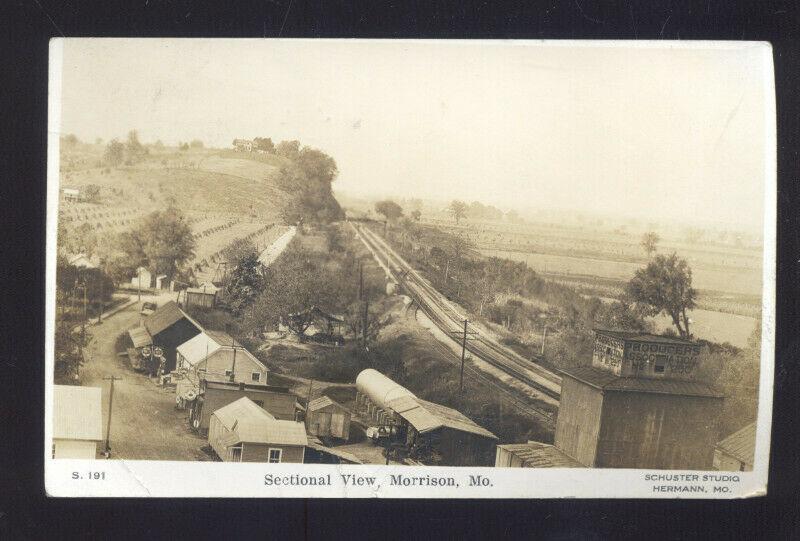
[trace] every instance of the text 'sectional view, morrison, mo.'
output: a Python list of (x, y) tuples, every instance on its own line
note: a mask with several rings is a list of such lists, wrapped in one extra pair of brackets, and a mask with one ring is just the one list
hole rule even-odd
[(46, 487), (52, 496), (425, 497), (429, 498), (656, 497), (725, 498), (759, 495), (766, 492), (772, 400), (775, 264), (775, 115), (771, 47), (762, 43), (133, 39), (54, 39), (50, 46), (48, 173)]

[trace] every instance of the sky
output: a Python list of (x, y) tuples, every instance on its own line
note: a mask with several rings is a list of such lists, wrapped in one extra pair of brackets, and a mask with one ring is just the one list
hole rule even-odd
[(203, 140), (207, 146), (229, 147), (234, 138), (271, 137), (275, 142), (292, 138), (334, 156), (340, 172), (333, 189), (362, 197), (416, 197), (440, 200), (460, 199), (516, 209), (553, 208), (676, 222), (721, 222), (757, 228), (763, 220), (765, 162), (765, 79), (764, 50), (755, 44), (739, 44), (718, 48), (700, 44), (688, 49), (664, 43), (642, 48), (510, 41), (482, 42), (398, 42), (267, 40), (66, 39), (63, 44), (61, 133), (73, 133), (83, 140), (122, 138), (134, 127), (143, 142)]

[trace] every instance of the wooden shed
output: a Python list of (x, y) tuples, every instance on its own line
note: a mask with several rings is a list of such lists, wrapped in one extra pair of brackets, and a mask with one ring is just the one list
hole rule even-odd
[(197, 287), (190, 287), (185, 290), (185, 308), (192, 307), (212, 308), (215, 306), (217, 299), (217, 294), (219, 290), (216, 286), (210, 283), (204, 283)]
[(306, 416), (306, 427), (309, 434), (320, 437), (330, 437), (339, 438), (345, 440), (349, 439), (349, 431), (351, 416), (351, 412), (343, 406), (326, 396), (322, 396), (311, 401), (308, 405)]
[(308, 443), (304, 426), (301, 422), (278, 420), (248, 398), (244, 397), (214, 412), (211, 417), (208, 438), (209, 443), (222, 461), (231, 462), (298, 463), (303, 463), (305, 449)]

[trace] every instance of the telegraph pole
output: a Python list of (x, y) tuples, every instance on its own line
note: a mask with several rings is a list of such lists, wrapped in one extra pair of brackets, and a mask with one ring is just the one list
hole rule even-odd
[(83, 285), (83, 310), (82, 333), (82, 340), (85, 339), (85, 328), (87, 320), (87, 293), (86, 282), (84, 278)]
[(363, 300), (363, 262), (359, 262), (359, 292), (358, 296), (359, 300)]
[(368, 299), (365, 299), (364, 309), (363, 326), (362, 330), (364, 346), (365, 352), (367, 349), (367, 337), (368, 315), (368, 311), (369, 303)]
[(542, 357), (544, 355), (545, 347), (545, 343), (547, 331), (547, 326), (546, 324), (544, 325), (543, 334), (541, 348), (541, 353)]
[(114, 387), (114, 382), (123, 379), (113, 375), (109, 377), (104, 377), (103, 380), (109, 380), (110, 382), (109, 406), (108, 413), (107, 429), (106, 434), (106, 441), (105, 450), (108, 457), (110, 453), (110, 434), (111, 420), (113, 399)]
[(98, 324), (102, 323), (103, 301), (104, 286), (103, 283), (102, 278), (101, 276), (100, 283), (100, 295), (99, 302), (100, 306), (99, 307), (98, 320)]

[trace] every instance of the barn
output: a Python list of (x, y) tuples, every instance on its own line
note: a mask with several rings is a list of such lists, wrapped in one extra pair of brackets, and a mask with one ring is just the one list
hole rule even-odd
[(349, 438), (349, 431), (351, 416), (350, 411), (340, 404), (326, 396), (322, 396), (313, 400), (308, 404), (306, 416), (306, 426), (308, 433), (314, 436), (326, 438), (331, 437), (346, 440)]
[(414, 394), (374, 369), (366, 369), (359, 374), (356, 380), (357, 394), (356, 401), (358, 409), (380, 425), (394, 428), (395, 437), (402, 440), (412, 457), (424, 462), (447, 466), (492, 466), (495, 461), (495, 448), (497, 437), (456, 410), (418, 398)]
[(144, 319), (143, 325), (152, 339), (153, 344), (162, 348), (166, 359), (165, 370), (168, 372), (174, 370), (176, 365), (176, 348), (180, 345), (202, 332), (202, 326), (184, 313), (174, 301), (169, 301)]
[(209, 443), (222, 461), (229, 462), (298, 463), (303, 463), (305, 448), (308, 442), (304, 426), (301, 422), (278, 420), (248, 398), (244, 397), (215, 411), (211, 416), (208, 437)]

